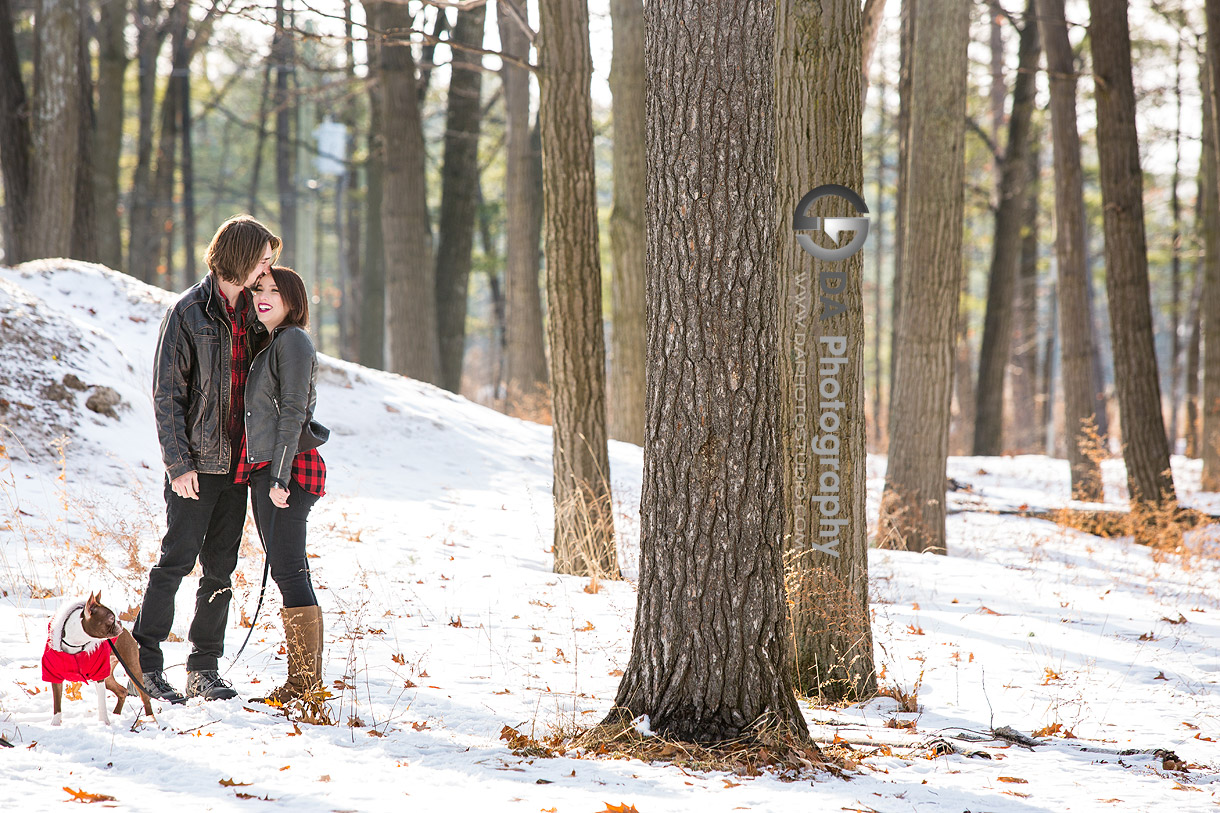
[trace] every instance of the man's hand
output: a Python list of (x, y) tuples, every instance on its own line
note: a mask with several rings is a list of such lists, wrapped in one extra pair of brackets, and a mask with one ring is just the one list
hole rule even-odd
[(278, 508), (288, 508), (288, 501), (289, 491), (276, 486), (272, 486), (269, 493), (272, 503)]
[(170, 484), (173, 492), (182, 498), (199, 500), (199, 484), (197, 472), (192, 470), (172, 480)]

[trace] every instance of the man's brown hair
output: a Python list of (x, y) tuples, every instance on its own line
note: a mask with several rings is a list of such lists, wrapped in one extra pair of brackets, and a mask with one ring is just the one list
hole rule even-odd
[[(309, 300), (305, 285), (300, 275), (291, 268), (283, 266), (272, 266), (269, 275), (272, 277), (287, 310), (287, 314), (281, 324), (285, 326), (292, 325), (307, 328), (309, 321)], [(266, 284), (268, 275), (262, 275), (258, 284)]]
[(213, 237), (205, 253), (205, 261), (210, 270), (226, 282), (237, 285), (244, 284), (250, 272), (262, 260), (265, 247), (269, 242), (273, 253), (272, 261), (278, 258), (282, 243), (266, 226), (251, 216), (243, 214), (230, 218), (221, 225)]

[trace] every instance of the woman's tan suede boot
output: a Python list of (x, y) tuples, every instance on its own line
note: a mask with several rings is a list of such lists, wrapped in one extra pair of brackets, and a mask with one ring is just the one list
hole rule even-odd
[(283, 608), (281, 614), (285, 630), (288, 665), (288, 677), (285, 684), (269, 693), (263, 700), (271, 700), (283, 705), (295, 700), (308, 698), (322, 688), (321, 677), (323, 626), (321, 611), (317, 604), (303, 607)]

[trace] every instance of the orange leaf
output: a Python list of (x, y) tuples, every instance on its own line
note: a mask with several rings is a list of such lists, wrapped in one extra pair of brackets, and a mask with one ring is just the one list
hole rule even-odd
[(1002, 614), (992, 610), (984, 605), (980, 605), (980, 610), (983, 614), (992, 615), (1002, 615)]
[(238, 782), (230, 778), (228, 779), (223, 779), (219, 780), (219, 785), (226, 787), (236, 787), (249, 786), (253, 783), (246, 783)]
[(612, 805), (606, 802), (606, 810), (601, 813), (639, 813), (635, 806), (624, 803), (619, 805)]
[(282, 767), (278, 770), (281, 772), (289, 770), (291, 766), (290, 765), (286, 765)]
[(1204, 737), (1201, 733), (1197, 733), (1194, 738), (1203, 741), (1211, 742), (1215, 742), (1215, 740), (1209, 737)]
[(73, 790), (65, 785), (62, 789), (72, 797), (71, 801), (86, 803), (91, 803), (111, 801), (117, 801), (116, 797), (100, 794), (95, 794), (79, 790)]
[(1022, 778), (1007, 776), (999, 776), (998, 779), (1000, 782), (1011, 783), (1024, 784), (1028, 784), (1028, 780)]
[(392, 656), (392, 661), (400, 665), (405, 665), (405, 657), (401, 654), (396, 654)]
[(595, 628), (592, 622), (586, 620), (585, 625), (576, 629), (576, 631), (591, 631)]
[(64, 695), (68, 700), (75, 701), (80, 701), (82, 698), (81, 690), (82, 684), (78, 682), (69, 682), (64, 687)]

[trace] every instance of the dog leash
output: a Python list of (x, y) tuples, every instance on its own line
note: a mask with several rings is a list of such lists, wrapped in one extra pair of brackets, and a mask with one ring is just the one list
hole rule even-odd
[[(230, 665), (225, 671), (226, 675), (239, 660), (251, 637), (256, 626), (258, 617), (264, 600), (269, 575), (270, 565), (269, 558), (267, 554), (267, 541), (256, 521), (256, 527), (259, 533), (260, 542), (264, 550), (264, 568), (259, 595), (254, 615), (248, 632), (242, 645), (232, 658)], [(268, 536), (274, 538), (274, 530), (277, 513), (273, 513), (268, 523)], [(273, 512), (277, 512), (281, 509), (272, 505)]]

